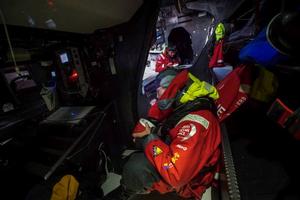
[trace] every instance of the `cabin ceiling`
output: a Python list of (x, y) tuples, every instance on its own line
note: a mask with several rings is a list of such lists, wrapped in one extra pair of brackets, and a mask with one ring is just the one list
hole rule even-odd
[[(106, 28), (126, 22), (130, 19), (142, 4), (144, 0), (67, 0), (0, 0), (0, 6), (7, 25), (13, 25), (46, 29), (52, 29), (60, 31), (83, 33), (91, 33), (97, 29)], [(0, 23), (3, 24), (3, 20), (0, 18)]]

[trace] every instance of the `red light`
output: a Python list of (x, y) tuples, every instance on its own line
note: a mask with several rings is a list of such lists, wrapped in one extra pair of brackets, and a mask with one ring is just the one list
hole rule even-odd
[(48, 0), (48, 5), (51, 9), (54, 5), (54, 0)]
[(71, 75), (69, 76), (69, 80), (72, 81), (77, 81), (79, 77), (78, 72), (74, 69), (73, 68)]

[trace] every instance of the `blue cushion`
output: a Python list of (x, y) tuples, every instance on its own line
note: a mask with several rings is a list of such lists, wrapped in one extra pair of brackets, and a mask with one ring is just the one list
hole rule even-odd
[(266, 37), (266, 28), (264, 28), (257, 36), (255, 39), (242, 48), (239, 55), (239, 59), (244, 62), (247, 62), (260, 64), (267, 67), (269, 66), (273, 66), (278, 63), (288, 58), (284, 55), (279, 52), (271, 46)]

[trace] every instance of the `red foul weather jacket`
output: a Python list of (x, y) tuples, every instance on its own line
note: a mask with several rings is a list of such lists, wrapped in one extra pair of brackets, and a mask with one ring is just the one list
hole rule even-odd
[[(167, 144), (154, 134), (147, 138), (144, 151), (148, 159), (160, 174), (163, 179), (153, 184), (153, 189), (163, 193), (169, 192), (174, 190), (181, 196), (187, 198), (193, 197), (197, 199), (200, 199), (207, 188), (212, 184), (217, 167), (219, 163), (220, 153), (220, 145), (221, 141), (220, 128), (218, 120), (209, 110), (201, 110), (197, 111), (193, 111), (185, 116), (168, 132), (171, 139), (171, 143)], [(173, 88), (173, 91), (166, 91), (162, 98), (174, 97), (174, 88), (180, 89), (187, 79), (186, 72), (183, 72), (176, 77), (169, 88)], [(160, 113), (156, 104), (149, 110), (150, 116), (160, 120), (160, 115), (170, 115), (169, 112)]]
[[(179, 195), (186, 198), (193, 197), (200, 199), (205, 190), (212, 184), (216, 169), (220, 155), (220, 142), (221, 140), (219, 122), (211, 112), (206, 110), (193, 112), (185, 116), (169, 133), (172, 142), (169, 146), (160, 139), (158, 137), (148, 142), (145, 148), (145, 153), (147, 157), (157, 170), (162, 177), (161, 181), (154, 184), (152, 188), (162, 193), (176, 190)], [(215, 168), (213, 170), (207, 171), (203, 169)]]
[(212, 56), (209, 62), (208, 68), (209, 66), (209, 68), (218, 67), (222, 67), (226, 64), (224, 64), (223, 47), (224, 39), (221, 40), (215, 44), (214, 51)]
[(179, 57), (171, 58), (166, 54), (166, 52), (165, 52), (161, 54), (160, 54), (157, 59), (156, 62), (155, 71), (157, 72), (161, 72), (168, 68), (168, 67), (172, 67), (176, 65), (179, 65), (180, 61)]

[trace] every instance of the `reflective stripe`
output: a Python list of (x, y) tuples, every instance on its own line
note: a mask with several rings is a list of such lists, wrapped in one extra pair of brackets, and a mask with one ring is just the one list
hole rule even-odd
[(177, 123), (176, 126), (182, 122), (185, 121), (190, 121), (199, 123), (206, 129), (207, 129), (209, 125), (209, 121), (203, 117), (198, 115), (192, 114), (188, 114)]
[(209, 93), (214, 89), (212, 88), (213, 86), (208, 83), (204, 81), (203, 80), (204, 87), (208, 94)]

